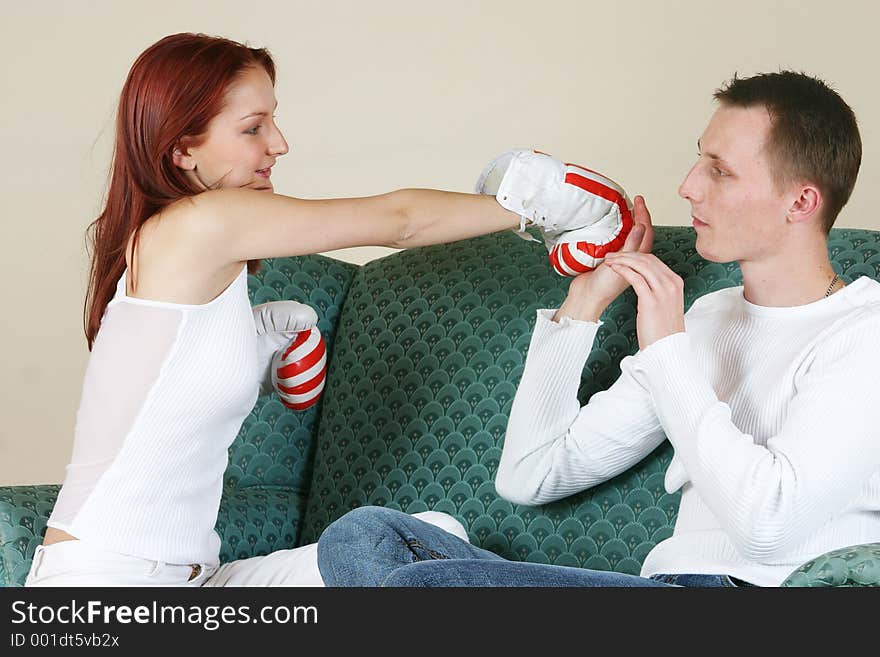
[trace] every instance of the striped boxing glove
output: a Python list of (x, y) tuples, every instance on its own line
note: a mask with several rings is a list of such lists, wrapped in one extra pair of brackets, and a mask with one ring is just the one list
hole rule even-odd
[[(300, 381), (292, 382), (290, 368), (279, 377), (277, 370), (297, 362), (301, 357), (304, 342), (314, 343), (315, 339), (307, 340), (313, 333), (317, 334), (317, 339), (325, 356), (327, 350), (316, 326), (318, 320), (316, 312), (310, 306), (294, 301), (275, 301), (256, 306), (252, 309), (257, 337), (259, 395), (268, 395), (275, 390), (284, 405), (295, 405), (305, 403), (299, 396), (300, 392), (290, 392), (291, 388), (302, 385)], [(310, 373), (312, 368), (307, 366), (303, 371)], [(312, 403), (318, 399), (316, 394)]]
[(300, 332), (286, 348), (277, 352), (273, 358), (272, 367), (272, 380), (279, 397), (284, 405), (294, 410), (302, 411), (317, 403), (325, 385), (327, 356), (325, 340), (317, 326), (308, 330)]
[(527, 224), (540, 226), (552, 266), (559, 274), (573, 276), (595, 268), (607, 253), (621, 248), (633, 225), (632, 204), (621, 187), (603, 175), (581, 166), (564, 163), (548, 155), (530, 150), (518, 150), (505, 153), (488, 164), (476, 184), (476, 193), (493, 195), (504, 208), (521, 215), (520, 231), (522, 235)]
[(598, 173), (575, 165), (567, 165), (572, 170), (569, 176), (573, 183), (594, 195), (596, 209), (606, 213), (596, 222), (581, 228), (559, 232), (546, 230), (542, 235), (549, 252), (550, 263), (557, 273), (564, 276), (575, 276), (593, 270), (603, 261), (606, 254), (621, 249), (633, 227), (633, 204), (620, 186)]

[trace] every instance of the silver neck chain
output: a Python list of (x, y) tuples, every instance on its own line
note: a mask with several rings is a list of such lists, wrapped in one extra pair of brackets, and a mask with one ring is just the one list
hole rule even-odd
[(838, 281), (840, 280), (838, 274), (835, 273), (823, 297), (828, 297), (831, 293)]

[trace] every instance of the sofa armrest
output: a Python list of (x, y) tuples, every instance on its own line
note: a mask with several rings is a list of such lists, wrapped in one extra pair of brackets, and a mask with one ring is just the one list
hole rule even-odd
[(828, 552), (815, 558), (799, 567), (788, 576), (781, 586), (786, 587), (820, 587), (839, 586), (880, 587), (880, 542), (852, 546)]
[[(305, 509), (305, 496), (288, 487), (255, 485), (247, 487), (225, 486), (215, 529), (222, 539), (221, 562), (267, 554), (272, 551), (296, 547), (301, 519)], [(0, 487), (0, 587), (23, 586), (37, 546), (42, 543), (47, 523), (61, 486), (54, 485), (6, 486)]]
[(22, 586), (30, 568), (32, 558), (37, 546), (42, 543), (48, 518), (54, 506), (60, 487), (56, 485), (0, 486), (0, 587)]

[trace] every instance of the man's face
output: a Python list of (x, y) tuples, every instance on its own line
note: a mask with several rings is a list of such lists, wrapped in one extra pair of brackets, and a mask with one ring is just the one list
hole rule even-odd
[(776, 189), (768, 158), (763, 148), (771, 127), (769, 112), (762, 106), (747, 108), (721, 106), (714, 114), (698, 143), (698, 158), (679, 188), (679, 195), (690, 202), (693, 224), (697, 232), (696, 249), (703, 258), (713, 262), (748, 261), (758, 260), (778, 250), (785, 236), (786, 214), (791, 206), (792, 196)]

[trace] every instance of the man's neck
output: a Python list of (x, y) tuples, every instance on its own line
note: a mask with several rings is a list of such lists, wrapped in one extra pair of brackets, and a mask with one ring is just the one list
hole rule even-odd
[[(805, 305), (823, 298), (833, 278), (834, 274), (827, 252), (827, 244), (823, 241), (816, 241), (797, 249), (791, 248), (761, 259), (739, 262), (743, 278), (744, 298), (754, 305), (772, 307), (789, 307)], [(837, 291), (841, 287), (838, 283), (832, 291)]]

